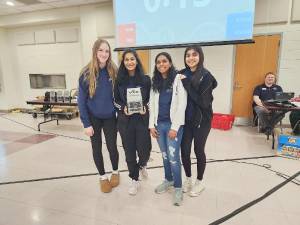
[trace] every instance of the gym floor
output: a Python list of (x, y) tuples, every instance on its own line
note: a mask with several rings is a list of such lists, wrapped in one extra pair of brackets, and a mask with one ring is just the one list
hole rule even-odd
[[(276, 151), (271, 149), (271, 140), (266, 140), (266, 136), (258, 133), (256, 128), (250, 127), (233, 127), (230, 131), (225, 131), (212, 129), (206, 146), (207, 164), (204, 179), (205, 190), (197, 197), (189, 197), (185, 193), (183, 203), (180, 207), (172, 206), (172, 191), (162, 194), (155, 194), (154, 189), (163, 179), (162, 159), (157, 144), (153, 139), (153, 147), (148, 167), (149, 178), (141, 181), (141, 187), (136, 197), (128, 194), (129, 179), (122, 146), (119, 138), (118, 145), (120, 156), (119, 168), (121, 172), (121, 184), (106, 195), (99, 190), (99, 177), (93, 162), (91, 148), (89, 140), (84, 134), (79, 118), (75, 118), (71, 120), (62, 119), (57, 126), (55, 121), (41, 125), (41, 132), (37, 132), (37, 122), (43, 120), (42, 116), (35, 119), (30, 115), (19, 113), (9, 114), (0, 114), (0, 225), (26, 225), (32, 224), (55, 225), (175, 225), (227, 224), (246, 225), (274, 224), (279, 225), (298, 225), (300, 220), (300, 161), (292, 159), (276, 156)], [(106, 172), (112, 171), (105, 144), (103, 150)], [(196, 164), (192, 165), (195, 176)], [(196, 158), (192, 155), (193, 163)]]

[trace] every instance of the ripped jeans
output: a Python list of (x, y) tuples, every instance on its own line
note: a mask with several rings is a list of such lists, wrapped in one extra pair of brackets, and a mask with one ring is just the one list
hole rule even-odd
[(177, 188), (181, 188), (182, 186), (181, 167), (180, 152), (180, 148), (183, 131), (183, 126), (180, 126), (180, 127), (177, 133), (177, 137), (174, 139), (170, 139), (168, 136), (169, 131), (171, 127), (171, 123), (169, 122), (158, 122), (158, 124), (156, 128), (159, 134), (159, 136), (157, 140), (162, 154), (164, 169), (165, 175), (165, 179), (168, 181), (174, 181), (174, 187)]

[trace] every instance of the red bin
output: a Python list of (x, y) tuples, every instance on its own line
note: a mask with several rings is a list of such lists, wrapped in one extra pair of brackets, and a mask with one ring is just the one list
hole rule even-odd
[(228, 130), (231, 129), (234, 122), (235, 116), (233, 115), (227, 114), (215, 113), (213, 114), (212, 125), (211, 123), (212, 128), (224, 130)]

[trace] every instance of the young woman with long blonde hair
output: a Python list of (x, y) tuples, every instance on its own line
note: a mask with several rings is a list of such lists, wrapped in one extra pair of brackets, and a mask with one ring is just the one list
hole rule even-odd
[[(92, 50), (92, 58), (88, 65), (83, 68), (79, 80), (79, 92), (78, 103), (80, 114), (80, 118), (83, 124), (85, 134), (90, 137), (93, 151), (93, 157), (100, 176), (100, 187), (102, 192), (106, 193), (111, 192), (112, 188), (119, 185), (119, 174), (118, 169), (119, 155), (116, 142), (117, 138), (116, 113), (113, 101), (113, 89), (116, 78), (117, 68), (111, 58), (111, 49), (109, 43), (105, 40), (99, 39), (95, 41)], [(102, 151), (102, 128), (103, 130), (113, 170), (110, 180), (105, 173)]]

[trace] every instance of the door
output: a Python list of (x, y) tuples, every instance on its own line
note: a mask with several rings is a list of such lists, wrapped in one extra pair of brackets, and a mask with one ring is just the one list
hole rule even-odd
[(236, 46), (236, 53), (234, 75), (232, 109), (232, 113), (237, 117), (244, 117), (248, 118), (252, 117), (252, 107), (253, 91), (255, 86), (264, 82), (264, 77), (267, 72), (273, 72), (277, 75), (278, 61), (279, 49), (281, 37), (279, 33), (275, 35), (271, 35), (259, 36), (254, 37), (255, 43), (253, 44), (242, 44)]

